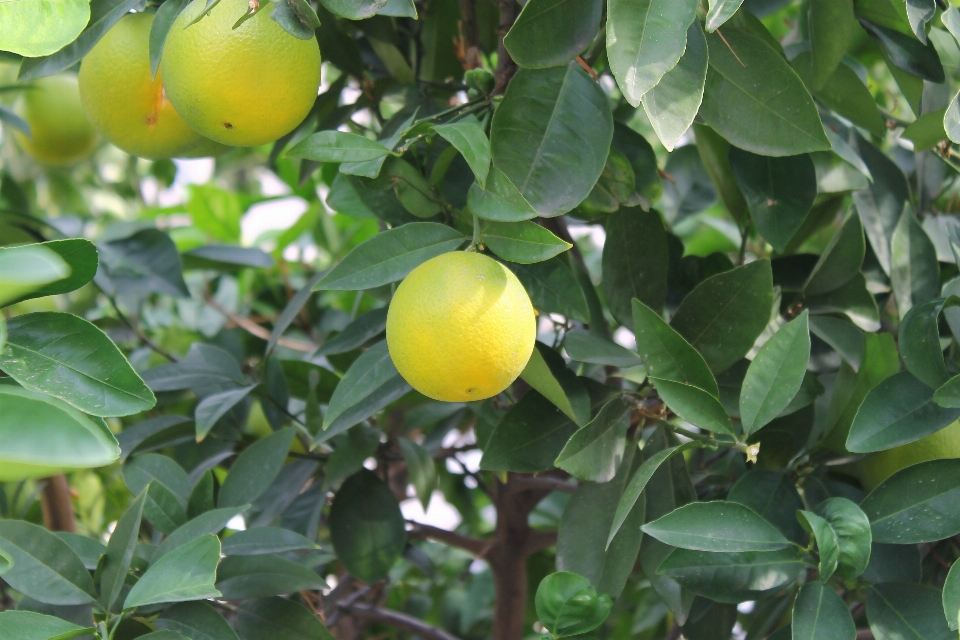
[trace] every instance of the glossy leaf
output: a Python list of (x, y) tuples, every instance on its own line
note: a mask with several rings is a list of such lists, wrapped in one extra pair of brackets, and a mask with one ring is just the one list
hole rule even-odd
[[(109, 241), (98, 245), (100, 268), (97, 275), (97, 284), (112, 294), (125, 294), (139, 299), (154, 293), (183, 298), (189, 297), (189, 292), (183, 279), (181, 258), (173, 241), (168, 235), (158, 229), (144, 229), (124, 238)], [(133, 4), (135, 0), (131, 0), (125, 4)]]
[(570, 268), (563, 257), (556, 257), (546, 261), (530, 264), (511, 263), (507, 266), (512, 270), (526, 290), (535, 309), (541, 313), (557, 313), (570, 319), (582, 322), (589, 322), (590, 316), (584, 292)]
[(854, 578), (862, 574), (868, 565), (871, 551), (872, 539), (870, 523), (867, 517), (855, 503), (843, 497), (834, 497), (826, 500), (816, 507), (816, 511), (830, 526), (836, 534), (839, 549), (837, 574), (844, 578)]
[(731, 435), (735, 435), (735, 430), (725, 410), (719, 400), (706, 391), (693, 385), (658, 378), (651, 376), (650, 381), (656, 388), (661, 398), (668, 407), (684, 420), (706, 431)]
[(716, 501), (688, 504), (642, 527), (644, 532), (667, 544), (686, 549), (719, 552), (772, 551), (788, 547), (788, 541), (779, 531), (751, 509), (735, 502)]
[(0, 368), (28, 389), (44, 392), (61, 399), (87, 413), (98, 416), (116, 416), (129, 415), (152, 408), (156, 402), (154, 395), (103, 331), (88, 321), (69, 313), (41, 312), (11, 318), (8, 322), (7, 344), (0, 358)]
[(570, 249), (572, 245), (562, 240), (540, 225), (529, 221), (517, 222), (487, 222), (483, 224), (482, 231), (483, 242), (499, 257), (508, 261), (527, 264), (548, 260)]
[(225, 619), (214, 607), (207, 603), (194, 601), (178, 603), (166, 609), (155, 621), (156, 626), (160, 629), (172, 631), (192, 640), (238, 640), (236, 633)]
[(803, 501), (792, 480), (784, 473), (754, 469), (744, 474), (732, 487), (727, 497), (728, 500), (742, 504), (752, 509), (777, 528), (790, 540), (797, 543), (805, 543), (806, 536), (796, 517), (796, 511), (803, 509)]
[(314, 286), (314, 290), (351, 290), (372, 288), (400, 280), (422, 263), (434, 257), (457, 249), (465, 240), (464, 236), (452, 228), (438, 223), (421, 222), (408, 224), (378, 234), (354, 248), (343, 260), (332, 269)]
[(936, 50), (931, 42), (922, 43), (915, 38), (902, 33), (896, 30), (873, 24), (865, 20), (861, 20), (861, 26), (874, 38), (886, 55), (887, 59), (896, 67), (910, 74), (935, 83), (942, 83), (945, 78), (944, 70)]
[(437, 472), (433, 458), (425, 448), (408, 438), (399, 438), (398, 440), (409, 474), (409, 481), (414, 487), (424, 511), (428, 509), (433, 492), (437, 484)]
[(677, 143), (692, 124), (701, 104), (708, 65), (708, 57), (706, 40), (699, 22), (694, 21), (687, 30), (685, 51), (675, 67), (665, 73), (657, 84), (640, 97), (647, 117), (661, 141), (668, 151), (673, 151)]
[(608, 482), (614, 478), (623, 458), (627, 431), (629, 427), (632, 404), (621, 398), (615, 398), (606, 404), (598, 413), (595, 418), (575, 433), (566, 444), (556, 460), (555, 465), (582, 480), (600, 483)]
[(399, 558), (406, 543), (404, 519), (396, 499), (387, 486), (370, 471), (362, 470), (347, 479), (335, 496), (330, 514), (331, 539), (338, 559), (351, 574), (366, 582), (372, 582), (384, 578)]
[(867, 619), (874, 636), (877, 640), (894, 640), (898, 638), (906, 638), (920, 640), (947, 640), (957, 634), (951, 631), (943, 612), (940, 590), (930, 585), (924, 585), (894, 582), (873, 586), (866, 594)]
[(627, 368), (641, 366), (641, 360), (636, 353), (618, 344), (591, 331), (580, 329), (574, 329), (566, 333), (564, 337), (564, 346), (571, 359), (581, 362)]
[(209, 388), (216, 390), (247, 385), (249, 381), (242, 372), (238, 362), (231, 354), (216, 346), (202, 343), (193, 343), (184, 359), (179, 362), (157, 366), (144, 372), (144, 378), (152, 390), (159, 392)]
[(244, 601), (239, 608), (237, 618), (239, 630), (246, 640), (334, 640), (334, 637), (310, 610), (294, 601), (281, 598), (270, 598)]
[(489, 169), (486, 183), (482, 188), (479, 183), (471, 184), (467, 196), (467, 208), (481, 218), (494, 221), (509, 222), (516, 222), (537, 217), (538, 213), (506, 175), (501, 170), (494, 166)]
[(295, 531), (278, 527), (257, 527), (235, 533), (224, 539), (222, 545), (222, 552), (228, 556), (261, 555), (293, 551), (312, 550), (317, 548), (316, 544)]
[(8, 481), (44, 477), (68, 470), (105, 466), (119, 459), (120, 449), (114, 436), (101, 422), (92, 419), (66, 404), (47, 395), (3, 384), (0, 388), (0, 439), (4, 443), (0, 450), (0, 481)]
[(51, 615), (46, 615), (30, 611), (12, 610), (0, 611), (0, 632), (6, 637), (15, 638), (19, 640), (69, 640), (76, 637), (85, 635), (95, 632), (93, 628), (79, 626)]
[(805, 292), (812, 295), (827, 293), (837, 289), (848, 282), (859, 273), (864, 258), (866, 247), (862, 223), (855, 212), (851, 212), (847, 216), (824, 250), (803, 286)]
[(632, 300), (636, 299), (655, 311), (662, 310), (667, 294), (667, 275), (669, 258), (665, 230), (659, 214), (655, 211), (643, 211), (639, 207), (631, 208), (622, 207), (616, 212), (609, 216), (605, 227), (607, 234), (602, 256), (603, 288), (607, 303), (615, 318), (622, 324), (629, 327), (632, 319)]
[(772, 272), (769, 260), (761, 259), (741, 267), (710, 277), (699, 284), (682, 302), (671, 321), (671, 326), (701, 353), (712, 371), (716, 373), (723, 371), (740, 359), (748, 352), (769, 321), (773, 300)]
[(811, 46), (811, 60), (813, 88), (819, 91), (835, 72), (849, 49), (857, 32), (857, 26), (853, 0), (812, 0), (809, 4), (807, 21)]
[(295, 145), (287, 152), (287, 156), (302, 158), (319, 162), (341, 163), (346, 162), (365, 162), (377, 159), (391, 154), (391, 150), (379, 142), (372, 140), (361, 135), (339, 131), (320, 131), (309, 136)]
[(350, 20), (360, 20), (372, 17), (381, 9), (384, 8), (388, 0), (324, 0), (321, 3), (323, 7), (332, 13)]
[(529, 392), (503, 416), (491, 435), (480, 463), (482, 469), (496, 471), (536, 472), (553, 468), (555, 460), (570, 438), (577, 430), (577, 424), (562, 412), (556, 405), (536, 391)]
[(130, 505), (118, 521), (110, 537), (100, 574), (100, 588), (101, 600), (109, 612), (114, 610), (126, 580), (138, 541), (142, 516), (148, 489), (144, 489)]
[(910, 373), (905, 371), (896, 374), (881, 382), (867, 394), (852, 424), (846, 445), (851, 452), (863, 453), (884, 450), (918, 440), (947, 426), (960, 416), (960, 409), (943, 408), (934, 401), (934, 390), (924, 384)]
[(218, 569), (216, 586), (222, 593), (225, 600), (241, 600), (251, 598), (261, 598), (296, 593), (300, 591), (312, 591), (326, 588), (326, 583), (316, 572), (301, 564), (277, 555), (257, 555), (253, 556), (234, 556), (223, 559)]
[(624, 96), (633, 107), (639, 106), (643, 95), (658, 84), (664, 75), (676, 66), (684, 52), (688, 28), (694, 20), (697, 7), (697, 0), (609, 0), (607, 10), (606, 40), (607, 54), (612, 72)]
[(854, 139), (858, 153), (867, 165), (874, 179), (868, 188), (854, 193), (854, 202), (863, 223), (865, 233), (881, 266), (888, 275), (891, 271), (891, 257), (890, 240), (902, 217), (910, 196), (905, 176), (898, 166), (875, 146), (857, 135)]
[(68, 278), (72, 271), (70, 265), (53, 250), (38, 244), (33, 245), (6, 247), (0, 248), (0, 305), (5, 305), (47, 285)]
[(177, 18), (191, 0), (172, 0), (161, 5), (158, 9), (151, 27), (149, 42), (149, 50), (151, 70), (151, 79), (155, 78), (158, 71), (165, 42), (170, 29)]
[(434, 126), (434, 131), (456, 148), (467, 162), (474, 174), (481, 188), (486, 188), (486, 179), (490, 169), (491, 157), (490, 143), (482, 126), (472, 115), (452, 123)]
[(934, 245), (910, 209), (906, 207), (891, 238), (891, 269), (890, 276), (901, 319), (905, 316), (912, 306), (937, 297), (939, 293), (939, 266)]
[(566, 362), (551, 349), (542, 343), (537, 343), (527, 364), (521, 374), (521, 378), (561, 410), (568, 417), (580, 426), (585, 425), (590, 420), (590, 402), (588, 394), (572, 371), (567, 367)]
[[(491, 140), (493, 162), (508, 178), (541, 216), (550, 217), (570, 211), (589, 194), (604, 168), (613, 132), (613, 120), (605, 93), (595, 81), (574, 61), (567, 66), (536, 70), (523, 68), (513, 77), (492, 121)], [(570, 165), (578, 166), (578, 171), (572, 174), (567, 170)]]
[(207, 396), (198, 403), (194, 413), (197, 443), (202, 441), (216, 424), (221, 419), (236, 406), (242, 402), (258, 385), (252, 385), (236, 389), (232, 389)]
[(831, 149), (813, 100), (800, 79), (779, 54), (761, 39), (741, 31), (732, 30), (724, 35), (729, 45), (717, 34), (707, 36), (710, 62), (700, 114), (709, 125), (736, 147), (761, 155), (778, 157)]
[(908, 467), (896, 473), (882, 483), (861, 502), (861, 508), (869, 518), (875, 543), (912, 544), (938, 541), (960, 533), (960, 460), (949, 459), (929, 461)]
[(779, 415), (790, 403), (801, 387), (810, 357), (809, 313), (805, 310), (800, 316), (780, 328), (760, 349), (747, 371), (740, 397), (740, 412), (744, 435), (748, 436), (763, 427)]
[(586, 578), (569, 572), (558, 572), (546, 576), (541, 582), (537, 590), (535, 601), (536, 611), (541, 622), (551, 633), (553, 637), (558, 638), (577, 635), (588, 632), (599, 626), (606, 618), (610, 611), (612, 603), (608, 595), (599, 595)]
[(247, 448), (237, 457), (221, 487), (218, 498), (218, 508), (234, 507), (253, 502), (277, 476), (287, 456), (296, 433), (296, 427), (288, 427), (259, 440)]
[(826, 583), (834, 574), (838, 566), (839, 556), (839, 541), (836, 532), (824, 518), (814, 513), (802, 510), (797, 513), (798, 520), (812, 533), (812, 537), (815, 541), (819, 558), (818, 570), (821, 583)]
[(790, 548), (777, 551), (728, 553), (720, 553), (675, 549), (660, 566), (658, 573), (672, 579), (693, 592), (718, 602), (737, 604), (745, 600), (760, 599), (764, 593), (779, 589), (796, 580), (803, 567), (802, 560), (796, 550)]
[(92, 578), (80, 559), (67, 543), (42, 527), (19, 520), (0, 520), (0, 550), (8, 560), (2, 578), (9, 586), (25, 595), (51, 605), (75, 605), (92, 603), (96, 598), (96, 591)]
[(948, 574), (943, 588), (942, 599), (944, 612), (950, 629), (956, 631), (960, 622), (960, 564), (954, 563), (951, 568)]
[(952, 296), (950, 298), (930, 300), (917, 305), (910, 309), (902, 320), (899, 331), (899, 341), (902, 357), (908, 371), (928, 386), (936, 389), (945, 384), (951, 377), (945, 363), (940, 340), (938, 324), (940, 315), (947, 309), (960, 305), (960, 299)]
[(792, 640), (854, 640), (857, 635), (856, 626), (844, 600), (830, 587), (817, 582), (809, 582), (800, 589), (793, 607), (792, 626)]
[(678, 333), (655, 312), (638, 300), (633, 300), (634, 329), (640, 357), (649, 376), (655, 376), (661, 379), (691, 385), (703, 390), (715, 398), (719, 398), (719, 392), (714, 378), (702, 356)]
[(813, 162), (808, 154), (775, 158), (758, 155), (732, 147), (730, 151), (730, 166), (747, 203), (752, 220), (760, 234), (779, 252), (783, 252), (788, 243), (801, 226), (813, 206), (817, 193), (817, 179)]
[(359, 316), (333, 337), (325, 340), (318, 351), (319, 355), (337, 354), (347, 352), (362, 346), (385, 331), (387, 312), (387, 308), (378, 308)]
[(72, 292), (78, 289), (92, 280), (97, 271), (98, 263), (98, 254), (94, 244), (84, 239), (74, 238), (70, 239), (48, 241), (37, 245), (25, 245), (13, 247), (0, 248), (0, 272), (5, 273), (0, 282), (0, 303), (4, 303), (8, 284), (2, 281), (9, 279), (11, 275), (28, 276), (31, 282), (48, 277), (44, 275), (52, 265), (33, 263), (27, 252), (32, 252), (38, 249), (47, 249), (60, 256), (67, 267), (69, 275), (52, 281), (19, 298), (23, 300)]
[(29, 0), (13, 3), (4, 3), (0, 8), (0, 42), (3, 42), (3, 49), (26, 57), (38, 57), (52, 54), (71, 42), (81, 33), (90, 18), (90, 4), (84, 0)]
[(707, 14), (706, 27), (709, 32), (715, 31), (734, 15), (743, 3), (743, 0), (713, 0), (709, 5), (709, 10)]
[(587, 48), (596, 35), (601, 20), (602, 3), (591, 0), (575, 0), (571, 3), (566, 0), (529, 0), (502, 41), (506, 49), (520, 67), (539, 68), (551, 67), (567, 63)]
[(323, 425), (324, 433), (318, 437), (326, 440), (365, 419), (408, 392), (411, 388), (400, 376), (390, 357), (386, 341), (381, 341), (364, 352), (350, 367), (334, 391), (325, 414)]
[(153, 563), (133, 587), (125, 599), (123, 607), (126, 610), (150, 604), (191, 600), (198, 600), (222, 596), (214, 586), (217, 565), (220, 559), (220, 541), (213, 535), (205, 535), (185, 544)]

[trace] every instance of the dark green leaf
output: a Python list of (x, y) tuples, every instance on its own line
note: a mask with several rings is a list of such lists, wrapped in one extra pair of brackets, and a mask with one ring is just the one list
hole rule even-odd
[(934, 391), (908, 372), (904, 371), (896, 374), (881, 382), (868, 393), (852, 424), (846, 445), (847, 449), (852, 452), (863, 453), (883, 450), (918, 440), (947, 426), (960, 416), (960, 409), (952, 409), (939, 406), (934, 400)]
[(671, 326), (701, 353), (713, 372), (721, 372), (743, 357), (753, 346), (756, 339), (767, 325), (770, 318), (773, 300), (772, 272), (769, 260), (763, 259), (705, 279), (685, 298), (671, 321)]
[(848, 320), (829, 316), (814, 316), (810, 318), (810, 331), (839, 353), (852, 368), (856, 372), (862, 364), (865, 353), (865, 342), (863, 333), (858, 327)]
[(96, 590), (92, 578), (80, 559), (67, 543), (42, 527), (19, 520), (0, 520), (0, 550), (8, 560), (2, 578), (9, 586), (23, 594), (52, 605), (75, 605), (92, 603), (96, 597)]
[(402, 437), (398, 439), (409, 474), (409, 481), (413, 486), (424, 510), (427, 510), (434, 490), (437, 484), (437, 472), (433, 458), (426, 449), (412, 440)]
[(0, 357), (0, 368), (28, 389), (44, 392), (59, 398), (87, 413), (98, 416), (116, 416), (129, 415), (152, 408), (156, 402), (153, 393), (140, 378), (114, 343), (95, 325), (73, 314), (54, 312), (41, 312), (14, 317), (8, 321), (7, 345)]
[(942, 606), (942, 596), (940, 590), (932, 586), (906, 583), (887, 583), (874, 586), (866, 595), (867, 616), (871, 630), (876, 640), (951, 640), (956, 633), (950, 631)]
[(464, 236), (452, 228), (438, 223), (421, 222), (408, 224), (378, 234), (354, 248), (343, 260), (332, 269), (314, 286), (314, 290), (351, 290), (372, 288), (400, 280), (422, 263), (441, 254), (454, 250), (464, 242)]
[(946, 579), (943, 590), (942, 599), (944, 612), (950, 629), (956, 631), (960, 622), (960, 564), (955, 562), (951, 567)]
[(603, 3), (592, 0), (529, 0), (502, 42), (515, 62), (522, 67), (537, 68), (551, 67), (566, 64), (587, 48), (596, 35), (600, 24)]
[(943, 83), (945, 78), (944, 70), (936, 50), (931, 42), (922, 43), (913, 37), (892, 29), (870, 23), (862, 18), (860, 22), (863, 27), (877, 42), (883, 50), (890, 62), (898, 68), (910, 74), (935, 83)]
[(160, 629), (176, 632), (191, 640), (238, 640), (237, 635), (221, 614), (209, 604), (204, 602), (181, 602), (165, 610), (155, 621), (156, 626)]
[(248, 394), (259, 386), (255, 384), (246, 387), (215, 393), (204, 398), (199, 402), (195, 410), (195, 426), (197, 443), (202, 441), (218, 421), (246, 398)]
[(576, 361), (594, 364), (599, 364), (624, 368), (629, 368), (641, 365), (641, 360), (636, 353), (618, 344), (591, 331), (582, 329), (574, 329), (566, 333), (564, 337), (564, 347), (571, 358)]
[(779, 529), (790, 540), (797, 543), (803, 543), (805, 536), (803, 530), (796, 518), (796, 511), (803, 509), (803, 502), (794, 484), (786, 474), (772, 471), (753, 470), (746, 473), (735, 483), (726, 499), (749, 507)]
[(487, 222), (482, 225), (482, 240), (498, 257), (512, 262), (528, 264), (547, 260), (570, 249), (572, 245), (562, 240), (540, 225), (529, 221), (518, 222)]
[(373, 582), (384, 578), (400, 556), (406, 543), (404, 519), (396, 499), (388, 487), (370, 471), (363, 470), (347, 479), (335, 496), (330, 514), (331, 539), (338, 559), (351, 574), (366, 582)]
[(232, 466), (219, 492), (218, 503), (219, 508), (235, 507), (252, 502), (262, 493), (276, 477), (284, 463), (296, 433), (296, 427), (288, 427), (256, 442), (242, 452)]
[(313, 550), (317, 548), (316, 544), (298, 533), (287, 529), (276, 527), (257, 527), (235, 533), (224, 539), (222, 546), (222, 552), (228, 556), (260, 555), (305, 550)]
[(558, 572), (546, 576), (538, 586), (535, 602), (537, 614), (541, 622), (551, 633), (554, 638), (573, 636), (588, 632), (599, 626), (607, 618), (612, 605), (610, 597), (605, 594), (598, 596), (596, 590), (585, 577), (570, 572)]
[(706, 27), (709, 32), (715, 31), (734, 15), (743, 3), (743, 0), (714, 0), (710, 5), (706, 20)]
[(474, 174), (481, 188), (486, 188), (486, 180), (490, 168), (491, 156), (490, 143), (481, 124), (472, 115), (452, 123), (434, 126), (434, 131), (456, 148), (467, 162)]
[(311, 135), (295, 145), (287, 152), (287, 156), (307, 159), (323, 163), (365, 162), (377, 159), (391, 154), (391, 150), (379, 142), (372, 140), (361, 135), (339, 131), (321, 131)]
[(760, 155), (785, 156), (831, 149), (813, 100), (800, 79), (781, 56), (763, 40), (741, 31), (732, 30), (725, 35), (726, 43), (717, 33), (707, 36), (710, 62), (700, 114), (708, 124), (733, 145)]
[(4, 248), (0, 249), (0, 254), (6, 254), (14, 257), (28, 247), (32, 246), (41, 247), (48, 249), (60, 256), (69, 268), (69, 275), (45, 285), (18, 299), (23, 300), (67, 293), (75, 291), (92, 280), (97, 271), (98, 263), (98, 255), (95, 245), (89, 241), (84, 239), (75, 238), (71, 239), (49, 241), (38, 245), (30, 245)]
[(663, 308), (667, 293), (667, 275), (669, 258), (665, 230), (659, 214), (655, 211), (644, 211), (638, 207), (634, 208), (623, 207), (608, 218), (605, 228), (607, 234), (602, 256), (603, 290), (609, 307), (615, 318), (622, 324), (629, 327), (632, 319), (632, 300), (636, 299), (655, 311), (660, 312)]
[(761, 347), (746, 373), (740, 397), (740, 411), (744, 436), (749, 436), (777, 417), (788, 405), (801, 388), (810, 356), (810, 338), (808, 324), (808, 312), (804, 311), (800, 316), (782, 327)]
[(857, 151), (868, 167), (873, 177), (873, 181), (869, 187), (854, 194), (854, 201), (868, 239), (880, 264), (886, 273), (891, 273), (891, 258), (890, 241), (898, 224), (902, 218), (905, 207), (909, 200), (909, 188), (904, 175), (897, 165), (875, 146), (857, 135), (853, 139)]
[[(540, 70), (522, 69), (514, 76), (493, 118), (491, 136), (493, 162), (508, 178), (541, 216), (555, 216), (571, 210), (589, 194), (604, 168), (613, 132), (613, 120), (606, 95), (597, 83), (574, 61), (566, 66)], [(571, 175), (569, 166), (577, 166), (578, 170)]]
[(817, 177), (812, 158), (807, 154), (774, 158), (761, 156), (731, 146), (730, 153), (730, 166), (747, 203), (752, 220), (759, 232), (778, 252), (782, 252), (800, 227), (813, 206), (817, 193)]
[(801, 588), (794, 603), (792, 620), (793, 640), (854, 640), (857, 635), (856, 626), (844, 600), (829, 586), (825, 586), (818, 582), (809, 582)]
[(577, 425), (550, 401), (536, 391), (530, 391), (509, 410), (494, 430), (484, 450), (480, 468), (496, 471), (536, 472), (552, 468), (555, 460), (569, 439), (577, 429)]
[(181, 546), (169, 554), (153, 563), (129, 592), (123, 606), (124, 610), (149, 604), (203, 599), (221, 596), (220, 592), (214, 588), (214, 581), (217, 565), (220, 559), (220, 542), (215, 535), (205, 535)]
[(152, 293), (185, 298), (190, 296), (183, 278), (181, 258), (174, 243), (168, 235), (156, 229), (144, 229), (125, 238), (111, 241), (98, 245), (100, 268), (97, 275), (97, 284), (112, 294), (126, 294), (140, 299)]
[(630, 425), (630, 416), (633, 405), (622, 398), (615, 398), (606, 404), (592, 421), (574, 434), (557, 457), (555, 465), (582, 480), (600, 483), (608, 482), (614, 478), (623, 458), (626, 441), (626, 432)]
[(315, 37), (315, 31), (320, 25), (319, 19), (311, 4), (304, 0), (283, 0), (275, 5), (270, 14), (272, 20), (278, 23), (289, 34), (302, 40), (309, 40)]
[(335, 336), (325, 341), (318, 351), (318, 355), (332, 355), (347, 352), (362, 346), (385, 331), (387, 312), (387, 308), (384, 307), (367, 312), (354, 320)]
[(849, 49), (857, 33), (857, 26), (853, 0), (812, 0), (809, 4), (807, 21), (809, 38), (811, 43), (811, 60), (813, 88), (818, 91), (835, 72)]
[(79, 626), (54, 616), (40, 614), (31, 611), (7, 610), (0, 613), (0, 631), (4, 636), (18, 640), (69, 640), (76, 637), (85, 635), (95, 632), (93, 628)]
[(218, 569), (216, 586), (222, 593), (225, 600), (240, 600), (250, 598), (260, 598), (295, 593), (305, 590), (312, 591), (327, 588), (326, 583), (317, 573), (299, 563), (287, 559), (279, 555), (257, 555), (253, 556), (238, 556), (228, 557), (222, 560)]
[(639, 106), (642, 96), (657, 85), (665, 74), (676, 66), (684, 52), (688, 28), (695, 19), (697, 4), (696, 0), (611, 0), (608, 4), (606, 31), (607, 53), (611, 69), (624, 96), (633, 107)]
[(144, 489), (130, 505), (119, 520), (110, 536), (103, 565), (100, 571), (100, 586), (101, 600), (109, 612), (114, 610), (128, 574), (136, 545), (139, 539), (140, 526), (148, 489)]
[(664, 543), (686, 549), (719, 552), (769, 551), (786, 548), (789, 542), (779, 531), (751, 509), (735, 502), (716, 501), (688, 504), (642, 527), (643, 531)]
[(908, 467), (896, 473), (882, 483), (862, 501), (861, 507), (870, 519), (874, 542), (897, 544), (912, 544), (938, 541), (960, 533), (960, 460), (949, 459), (929, 461)]
[(803, 287), (805, 292), (812, 295), (827, 293), (835, 290), (847, 283), (859, 273), (864, 257), (866, 248), (862, 223), (854, 211), (847, 214), (843, 222), (828, 244)]
[(573, 372), (568, 368), (566, 362), (553, 350), (542, 343), (537, 343), (530, 359), (521, 374), (521, 378), (561, 410), (569, 418), (581, 426), (590, 421), (590, 400), (588, 394)]
[(908, 206), (904, 210), (891, 239), (891, 268), (890, 277), (901, 319), (905, 316), (912, 306), (937, 297), (940, 292), (939, 265), (934, 245)]
[(855, 578), (864, 572), (869, 562), (872, 540), (870, 522), (861, 509), (852, 501), (842, 497), (834, 497), (826, 500), (816, 508), (817, 514), (827, 521), (836, 534), (839, 547), (837, 574), (844, 578)]
[(372, 17), (382, 8), (386, 5), (388, 0), (323, 0), (321, 3), (323, 7), (332, 13), (350, 20), (361, 20)]
[(583, 291), (569, 267), (561, 257), (556, 257), (546, 261), (524, 265), (516, 263), (507, 265), (515, 274), (527, 292), (534, 307), (541, 313), (557, 313), (572, 320), (588, 322), (590, 317)]
[(647, 117), (659, 138), (668, 151), (673, 151), (677, 143), (692, 124), (701, 104), (708, 65), (707, 44), (702, 28), (695, 19), (687, 30), (685, 51), (676, 66), (664, 74), (658, 84), (642, 95), (641, 100)]
[(719, 392), (714, 378), (702, 356), (679, 334), (654, 311), (639, 301), (633, 300), (633, 313), (635, 332), (639, 354), (649, 375), (665, 380), (691, 385), (701, 389), (716, 398), (720, 397)]
[(731, 435), (735, 435), (735, 430), (732, 423), (723, 406), (716, 397), (696, 386), (650, 376), (649, 380), (656, 388), (661, 398), (668, 407), (684, 420), (706, 431)]
[(719, 602), (737, 604), (745, 600), (761, 599), (763, 593), (781, 588), (794, 581), (803, 569), (803, 562), (796, 550), (789, 548), (777, 551), (729, 553), (718, 553), (677, 549), (672, 552), (658, 569), (658, 573), (672, 579), (693, 592)]
[(238, 362), (231, 354), (216, 346), (202, 343), (194, 343), (183, 360), (177, 363), (162, 365), (147, 370), (143, 375), (150, 388), (157, 392), (189, 389), (193, 390), (207, 388), (221, 389), (246, 385), (249, 381), (240, 369)]
[(411, 388), (400, 376), (390, 357), (386, 341), (381, 341), (364, 352), (350, 367), (334, 391), (325, 414), (323, 426), (324, 433), (317, 435), (319, 439), (326, 440), (367, 418), (408, 392)]
[(906, 314), (902, 321), (898, 332), (901, 355), (908, 371), (928, 386), (937, 389), (946, 383), (950, 378), (943, 356), (938, 327), (938, 320), (944, 309), (960, 305), (960, 299), (952, 296), (950, 298), (930, 300), (914, 306)]
[(235, 517), (241, 514), (248, 509), (250, 505), (243, 505), (238, 507), (208, 510), (188, 521), (167, 536), (156, 551), (153, 557), (154, 562), (185, 543), (208, 534), (217, 534)]
[(313, 613), (302, 605), (290, 600), (275, 597), (275, 598), (245, 601), (239, 608), (237, 619), (240, 632), (246, 640), (335, 640), (333, 636)]
[(496, 167), (490, 167), (486, 184), (482, 188), (479, 183), (471, 184), (467, 196), (467, 208), (481, 218), (496, 221), (513, 222), (530, 219), (538, 216), (537, 211), (524, 197), (517, 188), (501, 170)]
[(864, 579), (874, 584), (889, 582), (911, 582), (920, 583), (922, 576), (921, 558), (919, 547), (914, 545), (879, 544), (874, 542), (871, 550), (870, 561), (863, 575)]
[(816, 544), (819, 557), (818, 571), (821, 583), (826, 583), (834, 574), (838, 566), (839, 556), (839, 541), (836, 532), (825, 519), (814, 513), (802, 510), (797, 512), (797, 518), (812, 534)]
[(155, 78), (158, 71), (165, 42), (170, 29), (177, 18), (191, 0), (172, 0), (164, 3), (158, 8), (151, 27), (149, 42), (149, 51), (151, 71), (151, 77)]
[(874, 332), (878, 331), (880, 327), (879, 311), (876, 300), (867, 288), (866, 280), (862, 274), (857, 273), (848, 283), (833, 291), (815, 296), (811, 295), (806, 298), (806, 305), (812, 315), (843, 313), (863, 331)]

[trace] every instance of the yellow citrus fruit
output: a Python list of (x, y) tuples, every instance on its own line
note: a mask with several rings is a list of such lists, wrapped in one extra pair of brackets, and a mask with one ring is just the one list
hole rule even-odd
[(15, 130), (14, 136), (21, 148), (30, 156), (48, 165), (65, 165), (74, 163), (90, 155), (97, 145), (97, 133), (88, 121), (81, 106), (76, 76), (67, 73), (31, 81), (30, 88), (21, 91), (13, 110), (30, 125), (31, 137)]
[(238, 146), (255, 146), (274, 141), (289, 132), (305, 118), (316, 100), (320, 79), (320, 52), (316, 39), (301, 40), (284, 31), (269, 15), (270, 9), (264, 9), (234, 29), (234, 25), (248, 9), (247, 0), (222, 0), (195, 24), (189, 25), (204, 9), (206, 0), (193, 0), (175, 21), (167, 37), (161, 62), (168, 97), (185, 121), (200, 134), (223, 144)]
[(872, 454), (859, 463), (859, 476), (866, 489), (871, 490), (896, 472), (909, 466), (936, 459), (960, 458), (960, 420), (937, 432), (917, 441), (888, 450)]
[(500, 393), (518, 377), (530, 358), (536, 339), (536, 321), (534, 309), (523, 286), (511, 271), (493, 259), (474, 252), (451, 252), (431, 259), (414, 269), (399, 285), (388, 310), (386, 331), (389, 353), (401, 376), (419, 392), (436, 400), (458, 402), (484, 399)]
[(110, 142), (131, 155), (152, 159), (162, 159), (174, 157), (201, 143), (204, 139), (184, 122), (166, 97), (159, 71), (155, 79), (151, 78), (149, 54), (149, 40), (154, 14), (150, 13), (125, 14), (103, 37), (83, 60), (79, 74), (79, 85), (82, 104), (91, 123)]

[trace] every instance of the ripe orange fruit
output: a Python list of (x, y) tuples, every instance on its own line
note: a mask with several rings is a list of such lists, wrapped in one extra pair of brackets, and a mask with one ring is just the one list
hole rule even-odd
[(84, 114), (81, 104), (76, 76), (69, 74), (60, 74), (55, 76), (41, 78), (30, 83), (30, 88), (23, 89), (14, 105), (14, 111), (29, 124), (31, 132), (29, 137), (18, 131), (14, 131), (14, 136), (19, 146), (30, 156), (48, 165), (66, 165), (74, 163), (90, 155), (97, 146), (97, 135)]
[(454, 402), (479, 400), (496, 395), (508, 387), (520, 374), (530, 358), (536, 339), (536, 321), (534, 309), (523, 286), (511, 271), (493, 259), (478, 253), (457, 251), (440, 255), (418, 266), (399, 285), (388, 310), (386, 336), (390, 355), (401, 376), (419, 392), (433, 399)]
[(222, 0), (194, 25), (189, 24), (204, 10), (205, 0), (193, 0), (175, 21), (167, 37), (162, 58), (162, 67), (168, 97), (185, 121), (200, 134), (223, 144), (238, 146), (254, 146), (271, 142), (289, 132), (305, 118), (315, 101), (320, 83), (320, 52), (316, 39), (302, 40), (291, 35), (269, 17), (270, 9), (262, 10), (235, 29), (234, 25), (248, 9), (247, 0)]
[(155, 79), (151, 78), (149, 55), (149, 37), (154, 18), (152, 13), (125, 14), (103, 37), (83, 60), (79, 74), (80, 97), (85, 111), (92, 124), (111, 143), (130, 154), (150, 159), (163, 159), (177, 156), (200, 144), (204, 139), (184, 122), (166, 97), (159, 71)]

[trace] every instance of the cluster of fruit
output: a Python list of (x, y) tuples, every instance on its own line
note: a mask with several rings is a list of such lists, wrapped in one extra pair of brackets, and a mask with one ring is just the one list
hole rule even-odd
[(214, 156), (232, 146), (255, 146), (271, 142), (292, 130), (307, 116), (315, 101), (320, 83), (321, 56), (316, 38), (304, 40), (292, 36), (270, 17), (268, 11), (261, 11), (238, 23), (249, 9), (247, 0), (223, 0), (204, 14), (207, 2), (194, 0), (180, 14), (167, 34), (160, 65), (155, 77), (151, 73), (150, 44), (154, 13), (129, 13), (119, 20), (82, 60), (78, 76), (67, 73), (40, 79), (24, 89), (14, 109), (30, 126), (32, 135), (16, 134), (17, 141), (27, 153), (47, 164), (70, 164), (90, 154), (97, 144), (99, 135), (129, 154), (149, 159)]

